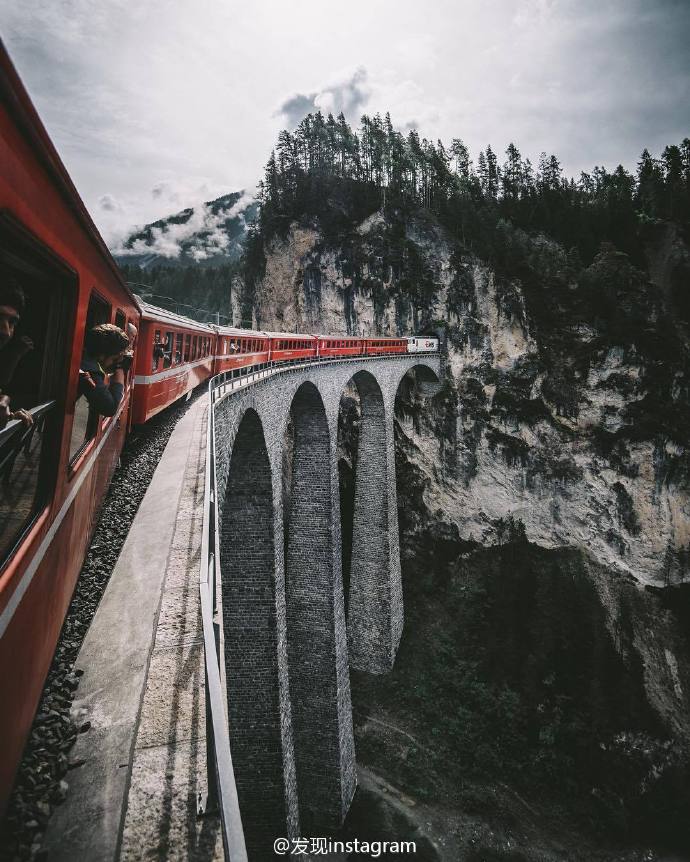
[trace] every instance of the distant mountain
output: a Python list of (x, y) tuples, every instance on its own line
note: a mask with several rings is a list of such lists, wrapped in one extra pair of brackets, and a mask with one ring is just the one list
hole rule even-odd
[(119, 264), (144, 270), (160, 266), (173, 268), (197, 265), (214, 268), (236, 261), (240, 256), (248, 224), (256, 219), (259, 205), (248, 193), (241, 191), (228, 194), (195, 207), (187, 208), (176, 214), (149, 224), (132, 234), (113, 250), (113, 255)]

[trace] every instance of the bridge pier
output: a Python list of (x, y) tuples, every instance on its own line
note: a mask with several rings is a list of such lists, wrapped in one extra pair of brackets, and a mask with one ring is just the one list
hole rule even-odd
[(350, 663), (355, 669), (377, 674), (387, 673), (392, 668), (402, 632), (403, 614), (393, 436), (393, 399), (386, 402), (376, 379), (366, 372), (360, 372), (354, 377), (360, 396), (361, 418), (356, 467), (348, 625)]
[(306, 383), (297, 391), (291, 410), (294, 439), (286, 556), (286, 585), (287, 631), (290, 689), (301, 824), (305, 835), (341, 826), (354, 793), (356, 780), (340, 550), (340, 521), (336, 458), (331, 432), (321, 397), (312, 383)]
[(274, 490), (269, 459), (261, 423), (256, 412), (250, 410), (244, 415), (235, 439), (229, 468), (221, 528), (221, 571), (227, 711), (231, 746), (247, 847), (252, 859), (272, 859), (272, 836), (299, 830), (295, 781), (287, 780), (293, 758), (285, 644), (284, 603), (280, 566), (275, 565), (277, 554), (282, 560), (282, 525), (274, 504)]

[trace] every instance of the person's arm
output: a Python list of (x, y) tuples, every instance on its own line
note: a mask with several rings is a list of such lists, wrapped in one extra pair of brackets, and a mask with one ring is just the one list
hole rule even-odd
[(0, 393), (0, 429), (4, 428), (10, 420), (11, 416), (10, 401), (9, 396)]
[(83, 394), (94, 411), (103, 416), (112, 416), (116, 413), (123, 396), (124, 384), (124, 369), (118, 368), (110, 375), (109, 386), (105, 385), (104, 379), (98, 374), (89, 373), (90, 381), (80, 387), (81, 394)]

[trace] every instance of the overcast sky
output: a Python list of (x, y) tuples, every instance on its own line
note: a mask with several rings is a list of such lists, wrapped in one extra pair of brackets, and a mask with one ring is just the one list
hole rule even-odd
[(390, 111), (394, 124), (404, 130), (414, 126), (429, 139), (462, 137), (474, 155), (489, 143), (502, 155), (510, 140), (535, 163), (541, 150), (558, 154), (568, 175), (600, 165), (633, 167), (644, 146), (655, 152), (690, 135), (690, 0), (269, 0), (23, 0), (0, 0), (0, 33), (49, 132), (99, 228), (112, 246), (128, 229), (230, 191), (254, 188), (280, 129), (291, 125), (315, 107), (344, 113), (355, 124), (362, 112)]

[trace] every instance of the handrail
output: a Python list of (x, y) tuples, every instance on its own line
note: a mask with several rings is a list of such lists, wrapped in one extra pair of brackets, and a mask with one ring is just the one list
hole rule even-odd
[(215, 456), (212, 378), (209, 382), (209, 406), (206, 437), (207, 441), (200, 574), (200, 593), (205, 659), (206, 697), (206, 729), (208, 786), (207, 809), (217, 807), (220, 811), (225, 859), (229, 862), (248, 862), (231, 754), (221, 679), (218, 625), (215, 621), (217, 606), (216, 584), (217, 580), (218, 540), (215, 495)]
[(200, 571), (200, 592), (205, 658), (206, 696), (206, 730), (208, 791), (206, 811), (218, 807), (221, 818), (225, 859), (229, 862), (248, 862), (247, 854), (231, 754), (221, 673), (220, 627), (216, 620), (220, 609), (217, 592), (220, 560), (220, 545), (218, 535), (215, 444), (215, 404), (236, 389), (244, 389), (275, 374), (292, 371), (312, 364), (361, 362), (368, 359), (397, 359), (422, 355), (438, 355), (439, 350), (400, 354), (381, 354), (338, 357), (309, 357), (278, 362), (274, 361), (227, 370), (208, 380), (209, 401), (206, 440), (207, 447), (204, 486), (204, 499)]

